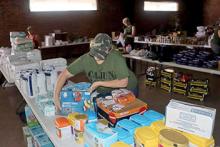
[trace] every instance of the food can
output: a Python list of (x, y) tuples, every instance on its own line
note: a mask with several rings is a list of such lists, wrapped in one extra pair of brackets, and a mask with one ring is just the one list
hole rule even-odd
[(87, 120), (87, 115), (83, 114), (77, 114), (75, 117), (75, 130), (77, 130), (83, 132), (84, 131), (84, 127)]
[(75, 128), (74, 130), (74, 137), (77, 144), (82, 144), (84, 142), (84, 138), (83, 134), (84, 132), (76, 130)]
[(180, 133), (179, 133), (176, 131), (169, 129), (162, 129), (160, 132), (159, 139), (159, 143), (158, 147), (188, 147), (189, 143), (188, 139), (183, 135)]

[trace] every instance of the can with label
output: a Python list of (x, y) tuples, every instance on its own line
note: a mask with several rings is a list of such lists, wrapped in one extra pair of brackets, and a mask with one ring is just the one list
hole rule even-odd
[(84, 142), (84, 138), (83, 133), (85, 132), (79, 131), (75, 129), (74, 132), (74, 137), (77, 144), (82, 144)]
[(159, 143), (158, 147), (188, 147), (189, 143), (188, 139), (183, 135), (180, 133), (178, 133), (178, 132), (171, 129), (162, 129), (160, 132), (159, 139)]
[(87, 120), (87, 115), (83, 114), (79, 114), (75, 116), (75, 130), (77, 130), (83, 132), (84, 131), (84, 127)]

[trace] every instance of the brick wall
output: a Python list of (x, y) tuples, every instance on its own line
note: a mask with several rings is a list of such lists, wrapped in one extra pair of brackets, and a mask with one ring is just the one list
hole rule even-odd
[(28, 25), (32, 25), (37, 33), (43, 38), (44, 35), (49, 33), (56, 29), (61, 29), (62, 31), (66, 31), (72, 33), (76, 35), (82, 35), (93, 36), (99, 32), (105, 32), (110, 33), (111, 31), (119, 29), (121, 26), (121, 19), (126, 16), (126, 5), (124, 5), (126, 0), (118, 0), (120, 1), (112, 0), (98, 0), (98, 11), (92, 11), (60, 12), (42, 12), (34, 13), (29, 11), (29, 0), (18, 0), (20, 1), (12, 0), (1, 0), (0, 3), (0, 46), (9, 46), (9, 31), (24, 31)]
[(205, 0), (204, 3), (204, 24), (206, 25), (210, 24), (214, 24), (219, 17), (220, 19), (220, 10), (219, 8), (220, 4), (220, 0)]

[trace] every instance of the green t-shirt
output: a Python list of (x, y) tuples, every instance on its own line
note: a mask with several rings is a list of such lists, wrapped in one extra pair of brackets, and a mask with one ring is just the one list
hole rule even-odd
[(220, 30), (220, 27), (217, 27), (215, 30), (214, 35), (212, 40), (212, 44), (213, 43), (216, 45), (220, 46), (220, 39), (218, 35), (218, 31)]
[[(137, 84), (137, 80), (133, 72), (129, 70), (127, 66), (124, 58), (118, 51), (112, 50), (106, 58), (104, 62), (101, 64), (97, 64), (94, 58), (87, 53), (83, 55), (76, 60), (67, 67), (67, 69), (71, 74), (76, 75), (76, 74), (84, 72), (87, 76), (89, 79), (91, 83), (98, 81), (109, 81), (118, 79), (118, 80), (129, 77), (128, 78), (128, 84), (127, 89), (133, 90), (132, 89), (136, 88)], [(102, 87), (97, 88), (98, 92), (109, 92), (113, 89), (112, 88)]]

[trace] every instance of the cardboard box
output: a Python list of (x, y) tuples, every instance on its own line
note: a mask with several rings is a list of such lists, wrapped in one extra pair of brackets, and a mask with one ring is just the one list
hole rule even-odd
[(37, 119), (33, 113), (31, 109), (27, 104), (25, 107), (25, 113), (27, 124), (30, 128), (31, 127), (38, 126), (39, 124)]
[(167, 106), (166, 109), (166, 126), (172, 128), (179, 130), (196, 135), (206, 138), (211, 138), (212, 136), (215, 121), (216, 109), (206, 107), (189, 103), (179, 101), (175, 100), (171, 100)]
[(98, 117), (104, 118), (110, 122), (108, 123), (112, 126), (116, 126), (115, 125), (119, 120), (123, 119), (128, 118), (132, 115), (137, 114), (143, 114), (148, 108), (147, 104), (142, 101), (138, 99), (135, 99), (135, 101), (129, 104), (125, 105), (124, 106), (122, 109), (116, 111), (112, 111), (112, 108), (114, 104), (110, 105), (107, 107), (102, 103), (101, 102), (97, 102)]

